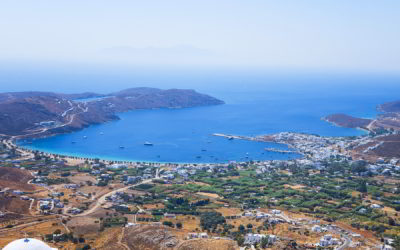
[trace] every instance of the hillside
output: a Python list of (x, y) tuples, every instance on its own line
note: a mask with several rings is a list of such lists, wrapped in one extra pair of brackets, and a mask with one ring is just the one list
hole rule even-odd
[(378, 108), (380, 110), (383, 112), (400, 112), (400, 101), (393, 101), (395, 102), (390, 102), (379, 105)]
[(372, 121), (373, 120), (367, 119), (353, 117), (345, 114), (333, 114), (323, 118), (327, 121), (335, 124), (342, 127), (353, 128), (366, 128)]
[(29, 171), (19, 169), (15, 168), (5, 167), (0, 167), (0, 190), (7, 188), (24, 191), (31, 191), (36, 189), (35, 185), (30, 184), (26, 183), (33, 178)]
[(89, 92), (80, 94), (63, 94), (47, 92), (24, 92), (6, 93), (0, 94), (0, 134), (10, 135), (41, 136), (68, 132), (81, 129), (90, 125), (96, 124), (118, 119), (117, 113), (138, 109), (171, 108), (181, 108), (223, 104), (224, 102), (213, 97), (199, 93), (193, 90), (188, 90), (174, 89), (164, 90), (152, 88), (131, 88), (119, 92), (103, 95)]
[(377, 110), (381, 112), (375, 119), (371, 119), (359, 118), (355, 117), (345, 114), (334, 114), (321, 118), (324, 120), (335, 124), (342, 127), (353, 128), (361, 128), (366, 129), (372, 132), (377, 132), (386, 130), (395, 131), (400, 131), (400, 101), (395, 101), (393, 102), (388, 102), (377, 106)]

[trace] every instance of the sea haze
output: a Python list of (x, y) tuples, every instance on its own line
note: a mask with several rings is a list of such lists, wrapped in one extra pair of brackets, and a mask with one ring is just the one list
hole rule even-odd
[[(228, 73), (186, 73), (175, 73), (166, 75), (153, 73), (122, 74), (115, 85), (102, 79), (99, 85), (99, 92), (116, 91), (111, 86), (121, 88), (138, 86), (161, 87), (193, 88), (201, 92), (212, 95), (225, 101), (225, 105), (180, 109), (138, 110), (120, 114), (121, 120), (93, 126), (74, 133), (55, 136), (49, 138), (37, 139), (30, 143), (20, 142), (22, 146), (49, 152), (69, 155), (117, 160), (167, 162), (217, 162), (282, 159), (295, 158), (300, 155), (266, 152), (263, 148), (270, 147), (286, 149), (286, 145), (235, 140), (212, 136), (213, 133), (219, 133), (252, 136), (288, 131), (293, 132), (310, 133), (326, 136), (347, 136), (362, 135), (364, 131), (337, 127), (321, 120), (321, 117), (334, 113), (345, 113), (360, 117), (373, 117), (377, 115), (376, 106), (381, 103), (400, 99), (396, 96), (400, 91), (399, 77), (356, 75), (317, 74), (294, 74)], [(81, 80), (87, 88), (79, 91), (95, 91), (96, 81), (102, 77), (98, 75), (91, 76), (83, 75)], [(63, 74), (59, 75), (52, 73), (47, 76), (46, 81), (63, 82)], [(79, 92), (75, 84), (80, 82), (77, 74), (71, 83), (75, 92)], [(153, 146), (144, 146), (147, 141), (153, 143)]]

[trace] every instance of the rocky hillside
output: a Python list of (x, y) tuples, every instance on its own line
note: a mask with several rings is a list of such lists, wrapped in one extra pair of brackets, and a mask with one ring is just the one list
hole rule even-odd
[(372, 121), (373, 120), (367, 119), (353, 117), (345, 114), (333, 114), (323, 118), (327, 121), (335, 124), (342, 127), (353, 128), (366, 128)]
[(171, 108), (181, 108), (223, 104), (224, 102), (213, 97), (199, 93), (193, 90), (189, 90), (173, 89), (165, 90), (150, 88), (133, 88), (105, 95), (93, 93), (73, 94), (62, 94), (46, 92), (26, 92), (6, 93), (0, 94), (0, 134), (9, 135), (18, 135), (41, 136), (51, 134), (68, 132), (86, 127), (92, 124), (97, 124), (112, 120), (118, 119), (117, 113), (138, 109)]
[(383, 112), (400, 112), (400, 101), (393, 101), (395, 102), (391, 102), (385, 103), (381, 105), (379, 105), (378, 109), (382, 111)]

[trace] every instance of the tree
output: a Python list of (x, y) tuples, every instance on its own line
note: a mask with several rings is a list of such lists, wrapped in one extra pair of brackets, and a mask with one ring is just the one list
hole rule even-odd
[(263, 247), (263, 249), (267, 247), (269, 243), (268, 238), (269, 238), (267, 234), (265, 238), (264, 236), (261, 240), (261, 241), (260, 245), (262, 249)]
[(239, 227), (239, 231), (243, 233), (245, 229), (245, 227), (241, 224)]
[(363, 193), (367, 193), (367, 184), (365, 180), (362, 180), (359, 185), (358, 189), (357, 189), (358, 191)]
[(179, 229), (183, 228), (182, 227), (182, 223), (181, 222), (177, 222), (179, 223), (176, 223), (176, 227)]
[(253, 228), (253, 226), (250, 222), (247, 226), (248, 230), (249, 229)]
[(390, 217), (388, 219), (388, 224), (391, 226), (396, 226), (396, 223), (394, 219)]
[(235, 240), (236, 240), (239, 246), (243, 246), (243, 245), (245, 241), (244, 237), (240, 235), (238, 235)]
[(165, 221), (164, 220), (163, 225), (171, 227), (174, 227), (173, 223), (169, 221)]

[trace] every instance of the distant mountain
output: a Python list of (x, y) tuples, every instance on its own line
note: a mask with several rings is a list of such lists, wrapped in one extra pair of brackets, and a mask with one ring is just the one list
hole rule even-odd
[[(97, 124), (112, 120), (119, 119), (116, 113), (139, 109), (170, 108), (181, 108), (223, 104), (224, 102), (208, 95), (201, 94), (193, 90), (172, 89), (166, 90), (151, 88), (131, 88), (114, 93), (103, 95), (95, 93), (69, 94), (65, 94), (46, 92), (24, 92), (4, 93), (0, 94), (0, 134), (8, 135), (43, 136), (59, 133), (63, 133), (84, 128), (92, 124)], [(91, 101), (85, 101), (81, 99), (89, 99), (90, 97)]]

